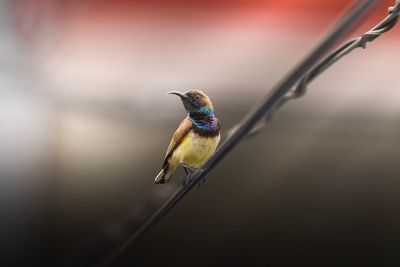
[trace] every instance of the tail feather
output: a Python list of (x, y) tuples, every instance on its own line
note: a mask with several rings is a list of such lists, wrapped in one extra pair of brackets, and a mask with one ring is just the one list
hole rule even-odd
[(168, 166), (166, 166), (166, 167), (162, 169), (158, 175), (156, 177), (154, 181), (154, 184), (160, 184), (167, 183), (171, 178), (173, 171), (168, 168)]
[(154, 184), (160, 184), (165, 183), (165, 179), (164, 178), (166, 173), (165, 172), (163, 168), (156, 177), (154, 181)]

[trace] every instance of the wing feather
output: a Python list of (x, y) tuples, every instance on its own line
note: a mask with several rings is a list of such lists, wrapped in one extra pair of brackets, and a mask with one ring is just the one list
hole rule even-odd
[(175, 132), (169, 145), (165, 156), (163, 164), (163, 169), (168, 163), (168, 161), (172, 154), (176, 148), (182, 141), (183, 139), (193, 126), (191, 121), (189, 117), (186, 117), (180, 124), (178, 128)]

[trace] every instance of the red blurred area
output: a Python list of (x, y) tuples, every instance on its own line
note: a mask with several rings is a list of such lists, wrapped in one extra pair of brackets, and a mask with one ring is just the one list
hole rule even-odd
[[(72, 0), (64, 1), (40, 0), (27, 0), (18, 2), (15, 6), (15, 18), (16, 26), (20, 31), (28, 36), (32, 36), (32, 32), (42, 27), (47, 27), (62, 24), (67, 22), (85, 33), (96, 31), (111, 31), (123, 27), (128, 27), (146, 29), (146, 27), (211, 27), (217, 25), (234, 26), (244, 24), (251, 28), (251, 23), (264, 24), (267, 29), (272, 26), (277, 28), (284, 27), (297, 31), (301, 30), (306, 31), (321, 31), (355, 1), (343, 0), (328, 1), (310, 0), (265, 0), (254, 1), (236, 0), (200, 1), (196, 0), (190, 1), (177, 0), (173, 1), (135, 1), (123, 0), (107, 1), (103, 0), (83, 1)], [(394, 4), (394, 0), (381, 0), (372, 13), (361, 27), (365, 29), (372, 26), (377, 20), (384, 17), (387, 13), (387, 8)]]

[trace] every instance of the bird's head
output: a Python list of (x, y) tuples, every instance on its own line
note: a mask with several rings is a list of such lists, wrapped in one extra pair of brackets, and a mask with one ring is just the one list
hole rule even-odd
[(179, 96), (181, 99), (185, 108), (189, 114), (196, 113), (206, 113), (213, 114), (214, 111), (213, 106), (208, 96), (205, 94), (200, 90), (196, 89), (191, 89), (193, 90), (190, 90), (185, 93), (183, 93), (176, 91), (169, 92), (169, 94), (173, 94)]

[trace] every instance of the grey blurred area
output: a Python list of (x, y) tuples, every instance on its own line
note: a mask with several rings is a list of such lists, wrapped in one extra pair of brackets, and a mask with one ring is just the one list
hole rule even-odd
[[(257, 101), (267, 93), (311, 45), (319, 33), (306, 30), (301, 34), (289, 29), (269, 28), (266, 35), (264, 22), (250, 21), (245, 26), (220, 24), (189, 34), (187, 28), (165, 28), (159, 36), (157, 30), (150, 28), (148, 33), (135, 32), (135, 39), (125, 31), (86, 34), (94, 29), (86, 29), (72, 18), (89, 16), (86, 3), (73, 9), (50, 4), (50, 14), (33, 23), (13, 12), (24, 9), (11, 1), (1, 1), (0, 6), (0, 143), (1, 246), (6, 261), (62, 265), (69, 261), (87, 242), (105, 234), (119, 237), (130, 232), (121, 228), (126, 217), (141, 222), (156, 206), (148, 205), (153, 196), (162, 197), (183, 181), (183, 171), (176, 176), (173, 185), (155, 186), (152, 181), (159, 170), (172, 133), (185, 115), (180, 102), (165, 92), (200, 87), (210, 96), (225, 131), (236, 124)], [(400, 238), (400, 164), (400, 87), (397, 82), (400, 58), (398, 28), (394, 35), (376, 42), (364, 51), (358, 51), (337, 64), (311, 84), (308, 95), (282, 109), (260, 134), (243, 142), (208, 176), (205, 184), (194, 191), (158, 225), (132, 245), (114, 262), (112, 266), (282, 266), (304, 265), (321, 266), (399, 266), (398, 246)], [(56, 19), (60, 8), (69, 11), (61, 22)], [(34, 35), (27, 35), (25, 25), (36, 25)]]

